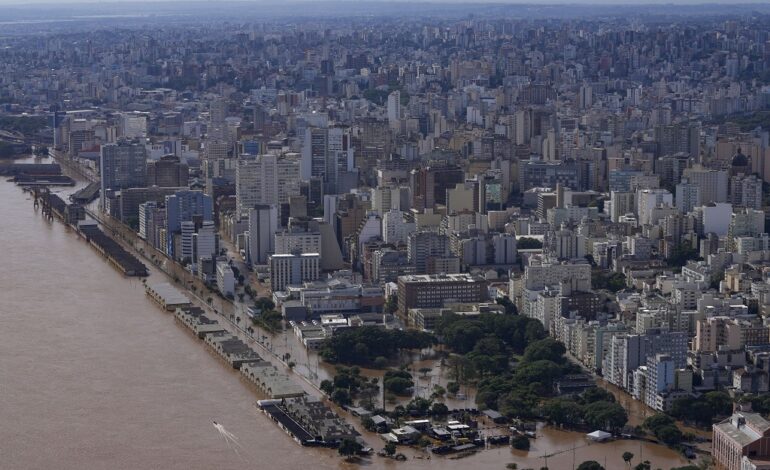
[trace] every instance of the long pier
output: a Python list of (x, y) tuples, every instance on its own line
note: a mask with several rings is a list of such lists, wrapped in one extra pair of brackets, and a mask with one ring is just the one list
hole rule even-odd
[(146, 266), (114, 240), (101, 231), (95, 222), (91, 224), (84, 224), (86, 212), (83, 206), (76, 204), (68, 204), (57, 195), (52, 193), (46, 188), (36, 188), (33, 192), (35, 209), (40, 208), (43, 216), (50, 220), (57, 218), (66, 225), (75, 229), (81, 236), (110, 262), (114, 267), (127, 276), (145, 277), (149, 275)]
[(105, 234), (95, 225), (82, 225), (78, 230), (85, 236), (87, 241), (108, 259), (108, 261), (126, 276), (130, 276), (145, 277), (149, 275), (148, 271), (145, 265), (135, 257), (124, 249), (121, 245)]

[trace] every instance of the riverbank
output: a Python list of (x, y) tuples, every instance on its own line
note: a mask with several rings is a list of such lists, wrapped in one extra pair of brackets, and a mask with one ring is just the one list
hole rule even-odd
[[(615, 460), (622, 464), (621, 454), (625, 451), (629, 451), (652, 461), (654, 467), (668, 468), (687, 464), (685, 460), (669, 449), (651, 444), (625, 441), (587, 445), (583, 434), (546, 427), (542, 427), (529, 452), (512, 451), (508, 446), (484, 451), (458, 461), (436, 458), (429, 460), (412, 458), (424, 454), (414, 451), (408, 451), (410, 458), (409, 468), (465, 468), (479, 464), (483, 468), (503, 468), (506, 463), (515, 462), (522, 468), (528, 467), (539, 468), (546, 459), (550, 468), (571, 468), (571, 454), (578, 463), (590, 459), (602, 461), (606, 454), (609, 468), (617, 468), (611, 463)], [(274, 338), (262, 339), (260, 346), (273, 355), (280, 356), (294, 348), (292, 359), (299, 364), (296, 368), (311, 376), (313, 357), (298, 345), (292, 335), (282, 334)], [(313, 450), (298, 452), (296, 447), (288, 447), (290, 453), (299, 454), (304, 465), (317, 465), (323, 468), (327, 464), (349, 466), (346, 462), (341, 464), (335, 454), (329, 451)], [(260, 414), (256, 430), (267, 437), (269, 444), (256, 443), (254, 447), (271, 446), (270, 450), (282, 448), (277, 441), (296, 445), (282, 432), (271, 441), (271, 430), (281, 431)], [(208, 311), (217, 310), (219, 316), (232, 325), (238, 312), (234, 306), (214, 296), (211, 307), (196, 293), (196, 302), (205, 306)], [(151, 281), (174, 279), (154, 263), (149, 268)], [(136, 287), (136, 283), (123, 279), (98, 288), (123, 292), (128, 284)], [(247, 401), (254, 402), (253, 387), (234, 373), (227, 375), (248, 392), (250, 397)], [(319, 364), (315, 362), (316, 380), (306, 380), (308, 385), (320, 380), (334, 367)], [(140, 317), (146, 320), (146, 311), (161, 318), (165, 318), (148, 299), (142, 299), (147, 305), (143, 307)], [(130, 332), (125, 332), (121, 319), (113, 319), (114, 326), (120, 325), (121, 334), (125, 334), (136, 342), (138, 338)], [(378, 467), (398, 464), (389, 460), (374, 458), (370, 463)], [(380, 441), (378, 436), (362, 432), (370, 443), (377, 447)], [(265, 454), (263, 458), (275, 461), (283, 458), (276, 451)], [(249, 337), (243, 329), (236, 325), (236, 333), (242, 338)], [(255, 433), (252, 409), (251, 426), (244, 432)], [(162, 259), (160, 263), (172, 273), (177, 273), (176, 268), (168, 267)], [(194, 377), (198, 374), (195, 366), (186, 371)], [(123, 313), (135, 317), (138, 313), (135, 309)], [(201, 414), (199, 409), (190, 411), (177, 411), (181, 414), (189, 412)], [(145, 259), (151, 259), (152, 253), (145, 250)], [(224, 398), (236, 400), (239, 394)], [(118, 274), (113, 271), (111, 278), (117, 279)], [(215, 359), (218, 368), (222, 368), (219, 359)], [(34, 214), (26, 207), (25, 215)], [(204, 350), (208, 358), (216, 357)], [(242, 468), (238, 464), (226, 468)], [(184, 338), (190, 339), (190, 335), (183, 333)], [(129, 244), (116, 237), (120, 243)], [(179, 277), (180, 282), (184, 283), (184, 277)], [(360, 432), (359, 424), (353, 421)], [(103, 346), (103, 350), (109, 350), (108, 346)], [(264, 335), (257, 334), (257, 340)], [(292, 462), (289, 458), (281, 461)], [(206, 410), (203, 415), (211, 415)], [(227, 421), (217, 421), (228, 425)], [(177, 329), (170, 329), (173, 334)], [(144, 338), (141, 343), (144, 348)]]
[[(51, 223), (32, 210), (33, 198), (12, 184), (0, 180), (0, 212), (11, 221), (0, 233), (0, 240), (7, 249), (0, 267), (0, 374), (3, 391), (0, 410), (4, 425), (0, 427), (4, 463), (12, 468), (52, 468), (71, 470), (90, 468), (157, 468), (186, 470), (192, 468), (252, 469), (267, 461), (280, 461), (283, 468), (296, 468), (310, 465), (324, 469), (339, 469), (339, 458), (331, 453), (315, 452), (311, 455), (297, 451), (296, 444), (253, 407), (255, 393), (237, 373), (227, 368), (180, 327), (169, 327), (173, 320), (159, 313), (137, 279), (126, 278), (107, 263), (99, 262), (92, 249), (61, 223)], [(241, 447), (237, 454), (211, 424), (214, 419), (237, 437)], [(150, 281), (163, 279), (157, 271), (151, 269)], [(59, 192), (63, 198), (83, 184)]]

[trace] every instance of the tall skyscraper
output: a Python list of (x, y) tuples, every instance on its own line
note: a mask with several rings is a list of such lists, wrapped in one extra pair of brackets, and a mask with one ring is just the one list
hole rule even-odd
[(592, 107), (593, 103), (593, 89), (591, 85), (586, 83), (580, 87), (579, 94), (579, 107), (582, 109), (587, 109)]
[(140, 141), (134, 141), (122, 140), (117, 143), (102, 145), (100, 159), (101, 197), (102, 208), (104, 205), (106, 190), (117, 190), (134, 187), (144, 187), (146, 183), (146, 148)]
[(392, 128), (398, 125), (401, 115), (401, 97), (400, 92), (397, 90), (389, 94), (387, 104), (387, 115), (389, 124)]
[(300, 194), (300, 163), (298, 154), (287, 154), (281, 155), (266, 154), (257, 156), (243, 156), (237, 161), (236, 172), (236, 195), (237, 213), (240, 218), (245, 218), (249, 216), (249, 211), (257, 205), (275, 205), (288, 203), (291, 196), (296, 196)]
[(225, 100), (221, 99), (217, 99), (210, 104), (209, 113), (209, 120), (207, 134), (209, 141), (228, 141), (228, 134), (226, 121), (227, 111), (227, 104)]
[(685, 169), (683, 173), (683, 178), (687, 177), (688, 182), (695, 185), (699, 188), (700, 196), (699, 203), (702, 204), (728, 202), (728, 186), (729, 176), (727, 171), (722, 170), (708, 169), (699, 167)]
[(248, 232), (249, 230), (247, 257), (248, 261), (252, 264), (263, 264), (267, 263), (269, 255), (275, 252), (274, 244), (275, 238), (275, 234), (278, 229), (278, 211), (275, 205), (257, 205), (249, 210), (248, 223)]
[(349, 127), (336, 126), (328, 128), (306, 128), (302, 151), (301, 175), (303, 180), (309, 180), (315, 177), (323, 179), (324, 194), (337, 194), (344, 193), (357, 186), (357, 175), (354, 171), (354, 156)]

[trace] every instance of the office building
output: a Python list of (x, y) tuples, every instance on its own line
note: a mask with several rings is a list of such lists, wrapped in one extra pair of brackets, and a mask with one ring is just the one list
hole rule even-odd
[(272, 154), (264, 154), (257, 156), (242, 156), (237, 162), (235, 180), (237, 215), (241, 218), (247, 218), (250, 210), (258, 205), (272, 205), (287, 204), (290, 197), (300, 195), (300, 166), (297, 154), (276, 155)]
[(270, 269), (271, 288), (273, 292), (284, 291), (287, 286), (301, 285), (303, 282), (317, 280), (320, 276), (320, 255), (317, 253), (294, 253), (292, 254), (275, 254), (270, 256), (268, 262)]
[(101, 199), (102, 207), (104, 207), (105, 198), (108, 190), (118, 190), (128, 188), (146, 186), (146, 150), (144, 145), (136, 141), (121, 140), (117, 143), (111, 144), (106, 144), (101, 147), (100, 160)]
[(417, 275), (398, 276), (398, 310), (401, 315), (406, 316), (410, 308), (434, 308), (444, 306), (444, 302), (485, 302), (488, 297), (488, 282), (483, 278), (467, 274), (461, 273), (459, 274)]
[(351, 143), (350, 128), (342, 126), (335, 126), (326, 128), (310, 127), (306, 129), (302, 147), (301, 176), (303, 180), (318, 178), (323, 182), (323, 194), (339, 194), (346, 193), (358, 186), (357, 174), (354, 170), (354, 150)]
[(170, 187), (188, 187), (189, 171), (187, 164), (180, 161), (179, 157), (172, 155), (167, 155), (162, 157), (157, 161), (151, 161), (147, 162), (147, 186)]
[(257, 205), (249, 211), (248, 222), (248, 234), (247, 261), (253, 265), (267, 263), (269, 255), (275, 253), (275, 234), (278, 230), (278, 211), (277, 206), (263, 205)]

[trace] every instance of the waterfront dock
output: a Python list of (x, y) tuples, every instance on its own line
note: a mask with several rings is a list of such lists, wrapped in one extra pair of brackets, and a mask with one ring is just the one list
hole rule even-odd
[(169, 311), (173, 311), (179, 308), (189, 307), (192, 304), (189, 298), (179, 290), (170, 284), (165, 282), (161, 283), (147, 283), (145, 286), (145, 293), (149, 296), (165, 310)]
[(33, 175), (21, 174), (13, 177), (13, 182), (20, 186), (26, 187), (43, 186), (75, 186), (75, 181), (67, 175)]
[(229, 364), (235, 369), (239, 369), (244, 363), (251, 362), (262, 361), (263, 359), (250, 347), (237, 337), (232, 334), (229, 331), (225, 330), (206, 334), (204, 339), (206, 344)]
[(257, 407), (263, 412), (293, 439), (301, 445), (305, 446), (316, 445), (316, 441), (313, 435), (306, 430), (298, 423), (289, 416), (280, 406), (282, 400), (261, 400), (257, 402)]
[(337, 447), (344, 439), (361, 440), (360, 434), (350, 425), (340, 417), (319, 398), (308, 395), (280, 399), (262, 400), (257, 402), (257, 407), (263, 411), (287, 433), (302, 445), (309, 446)]
[(99, 252), (108, 259), (108, 261), (126, 276), (147, 277), (148, 273), (146, 266), (135, 257), (129, 253), (119, 244), (102, 232), (96, 225), (84, 224), (79, 224), (79, 230), (90, 244)]
[(241, 366), (240, 371), (243, 376), (252, 383), (256, 385), (259, 390), (271, 398), (276, 399), (295, 397), (301, 396), (306, 394), (303, 388), (291, 379), (289, 375), (281, 371), (269, 362), (264, 361), (246, 363)]
[(10, 176), (14, 177), (21, 176), (48, 176), (61, 175), (62, 173), (61, 165), (54, 163), (49, 164), (43, 163), (2, 163), (0, 166), (0, 175), (5, 176)]
[(186, 327), (200, 339), (204, 338), (206, 334), (217, 332), (221, 332), (228, 331), (216, 320), (212, 319), (205, 315), (205, 311), (198, 307), (178, 307), (175, 311), (175, 318)]

